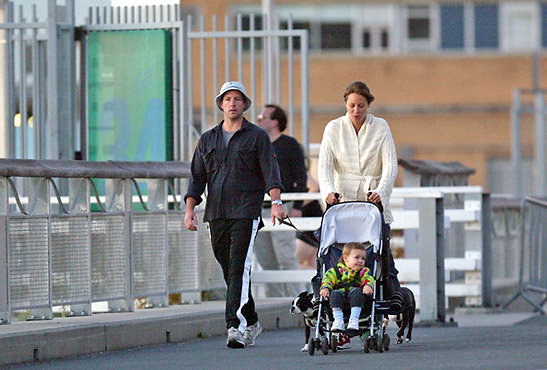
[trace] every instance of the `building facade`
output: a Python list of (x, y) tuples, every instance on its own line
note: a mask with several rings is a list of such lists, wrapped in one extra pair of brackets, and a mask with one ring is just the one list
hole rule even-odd
[[(283, 30), (290, 22), (294, 28), (308, 28), (310, 51), (310, 142), (319, 144), (325, 124), (344, 113), (342, 94), (347, 84), (355, 80), (365, 80), (376, 98), (370, 111), (388, 120), (392, 130), (399, 157), (444, 161), (459, 161), (477, 171), (470, 179), (471, 185), (481, 185), (494, 193), (511, 193), (514, 182), (511, 173), (511, 121), (510, 114), (515, 88), (528, 89), (541, 86), (546, 77), (544, 50), (547, 46), (547, 1), (349, 1), (343, 3), (323, 0), (294, 2), (277, 0), (274, 7), (274, 23)], [(226, 14), (234, 25), (236, 14), (242, 14), (242, 28), (248, 27), (251, 16), (257, 28), (263, 27), (261, 2), (257, 1), (235, 0), (230, 2), (194, 0), (180, 2), (197, 14), (216, 15), (221, 23)], [(534, 140), (534, 118), (530, 113), (522, 116), (522, 154), (523, 188), (525, 193), (534, 193), (532, 169)], [(523, 103), (531, 102), (531, 96), (524, 95)], [(403, 184), (400, 176), (397, 183)]]

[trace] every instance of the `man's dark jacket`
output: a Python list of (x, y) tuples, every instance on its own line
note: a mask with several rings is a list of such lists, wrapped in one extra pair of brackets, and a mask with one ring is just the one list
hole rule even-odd
[(279, 170), (274, 151), (269, 137), (263, 129), (243, 119), (242, 127), (234, 133), (227, 146), (224, 145), (222, 129), (223, 121), (215, 127), (203, 133), (199, 140), (193, 156), (191, 167), (191, 176), (185, 200), (189, 196), (195, 199), (198, 204), (202, 202), (201, 196), (207, 184), (207, 201), (204, 218), (205, 223), (216, 219), (228, 219), (245, 218), (256, 219), (260, 217), (264, 194), (274, 188), (283, 189), (280, 178)]

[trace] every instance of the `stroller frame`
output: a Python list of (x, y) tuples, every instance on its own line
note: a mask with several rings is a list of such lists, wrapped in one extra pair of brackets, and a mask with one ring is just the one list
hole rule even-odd
[[(381, 208), (374, 203), (357, 201), (355, 202), (342, 202), (329, 207), (323, 216), (320, 231), (320, 241), (318, 253), (318, 275), (314, 278), (316, 287), (326, 272), (327, 265), (326, 257), (334, 243), (360, 242), (362, 243), (367, 241), (372, 244), (370, 258), (367, 253), (367, 262), (373, 260), (372, 272), (375, 279), (372, 296), (372, 305), (369, 324), (368, 328), (361, 329), (353, 335), (361, 335), (369, 329), (369, 335), (363, 342), (363, 349), (367, 354), (372, 348), (380, 352), (389, 351), (390, 337), (384, 331), (383, 318), (389, 311), (390, 302), (383, 299), (385, 279), (388, 270), (387, 259), (387, 249), (384, 249), (385, 235), (384, 236), (385, 224)], [(333, 315), (322, 315), (324, 309), (330, 311), (330, 305), (326, 299), (320, 298), (319, 310), (315, 332), (315, 337), (311, 337), (308, 344), (308, 350), (310, 355), (314, 354), (315, 349), (321, 349), (324, 355), (328, 354), (329, 347), (333, 352), (337, 351), (338, 334), (331, 331), (332, 320), (324, 319)], [(347, 215), (338, 217), (337, 212), (351, 212), (368, 210), (367, 215), (363, 214), (359, 215), (357, 222), (363, 221), (362, 227), (357, 232), (352, 234), (349, 229), (356, 224), (349, 221)], [(340, 231), (333, 221), (345, 221)], [(314, 292), (317, 297), (318, 290), (314, 288)], [(373, 214), (372, 218), (368, 215), (371, 211)], [(330, 335), (322, 335), (322, 332)]]

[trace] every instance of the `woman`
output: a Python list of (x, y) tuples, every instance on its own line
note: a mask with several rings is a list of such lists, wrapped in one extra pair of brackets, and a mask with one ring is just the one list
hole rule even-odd
[[(384, 232), (388, 237), (390, 231), (389, 224), (394, 220), (389, 205), (389, 201), (397, 174), (397, 159), (395, 147), (389, 127), (385, 120), (374, 116), (367, 112), (374, 98), (366, 84), (357, 80), (346, 87), (344, 100), (347, 113), (343, 116), (329, 122), (325, 128), (319, 154), (318, 174), (321, 196), (329, 206), (342, 201), (370, 201), (382, 205), (387, 226)], [(388, 242), (388, 247), (390, 287), (386, 293), (387, 298), (400, 287)], [(398, 308), (397, 302), (394, 308)]]

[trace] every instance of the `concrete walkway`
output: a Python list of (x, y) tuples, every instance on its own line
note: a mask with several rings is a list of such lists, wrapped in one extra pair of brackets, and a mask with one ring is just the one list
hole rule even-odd
[[(56, 318), (52, 320), (16, 322), (8, 325), (0, 325), (0, 365), (43, 360), (99, 352), (120, 350), (142, 346), (148, 346), (218, 335), (225, 335), (224, 301), (213, 301), (192, 305), (177, 305), (166, 308), (144, 309), (128, 313), (115, 313), (93, 314), (92, 316)], [(458, 310), (453, 314), (447, 316), (447, 320), (453, 318), (460, 327), (483, 326), (505, 326), (512, 325), (538, 315), (531, 312), (516, 312), (498, 313), (480, 308)], [(302, 326), (300, 315), (289, 315), (290, 299), (286, 299), (267, 299), (257, 300), (256, 304), (261, 324), (267, 330)]]

